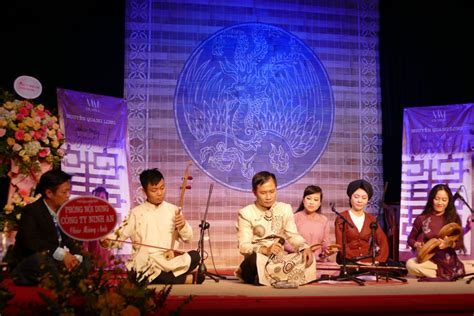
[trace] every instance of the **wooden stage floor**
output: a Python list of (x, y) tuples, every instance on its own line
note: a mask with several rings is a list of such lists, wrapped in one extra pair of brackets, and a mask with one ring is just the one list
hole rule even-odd
[(346, 315), (447, 315), (474, 315), (474, 281), (469, 284), (464, 280), (459, 280), (455, 282), (419, 282), (414, 278), (408, 277), (406, 283), (395, 280), (372, 280), (366, 281), (366, 285), (361, 286), (352, 281), (335, 283), (315, 283), (301, 286), (296, 289), (278, 289), (270, 287), (247, 285), (233, 277), (216, 282), (208, 278), (202, 285), (174, 285), (167, 303), (170, 309), (175, 308), (188, 297), (192, 295), (191, 302), (184, 306), (180, 315), (213, 315), (221, 314), (226, 316), (247, 314), (290, 315), (319, 314)]
[[(221, 315), (225, 316), (268, 315), (431, 315), (443, 315), (474, 316), (474, 281), (469, 284), (464, 279), (453, 282), (418, 282), (416, 278), (408, 277), (406, 283), (391, 279), (387, 282), (383, 279), (366, 281), (365, 285), (361, 286), (352, 281), (333, 283), (314, 283), (298, 287), (297, 289), (278, 289), (270, 287), (249, 285), (244, 283), (232, 276), (226, 275), (227, 280), (221, 279), (218, 283), (207, 277), (203, 284), (197, 285), (173, 285), (170, 295), (166, 302), (166, 310), (157, 311), (157, 315), (167, 315), (176, 310), (191, 296), (190, 301), (180, 308), (180, 315)], [(25, 315), (36, 315), (39, 301), (38, 294), (39, 289), (35, 287), (18, 287), (11, 284), (10, 289), (16, 296), (10, 303), (13, 308), (0, 312), (0, 316), (9, 315), (16, 315), (20, 312)], [(163, 285), (154, 285), (154, 289), (161, 290)]]

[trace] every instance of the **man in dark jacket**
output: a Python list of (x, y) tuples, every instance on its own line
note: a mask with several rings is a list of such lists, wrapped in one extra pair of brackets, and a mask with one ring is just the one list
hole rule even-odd
[(57, 276), (59, 271), (71, 271), (81, 265), (84, 259), (81, 253), (82, 249), (81, 243), (65, 235), (60, 229), (57, 218), (57, 213), (61, 206), (69, 199), (71, 186), (70, 175), (60, 170), (51, 170), (42, 175), (35, 191), (41, 194), (41, 198), (23, 208), (21, 217), (14, 247), (8, 261), (13, 280), (18, 285), (33, 285), (38, 284), (39, 278), (47, 272)]

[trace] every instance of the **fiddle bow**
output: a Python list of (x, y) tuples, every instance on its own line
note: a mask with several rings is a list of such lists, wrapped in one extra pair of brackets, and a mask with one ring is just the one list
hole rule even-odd
[[(189, 169), (192, 164), (192, 160), (189, 160), (188, 163), (187, 167), (185, 169), (180, 189), (180, 197), (178, 206), (178, 210), (176, 211), (176, 215), (181, 214), (184, 203), (184, 197), (186, 190), (191, 188), (187, 184), (187, 180), (191, 180), (193, 178), (189, 176)], [(183, 253), (175, 250), (174, 249), (175, 243), (177, 239), (179, 234), (177, 229), (175, 228), (172, 235), (170, 249), (164, 253), (164, 257), (169, 260), (173, 258), (178, 255), (182, 254)]]

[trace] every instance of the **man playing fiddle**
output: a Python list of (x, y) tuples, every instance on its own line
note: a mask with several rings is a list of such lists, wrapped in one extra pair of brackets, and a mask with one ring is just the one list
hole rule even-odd
[[(101, 245), (107, 248), (120, 247), (124, 240), (130, 239), (133, 244), (132, 254), (126, 265), (128, 269), (132, 269), (138, 272), (145, 272), (148, 279), (152, 284), (167, 284), (200, 283), (204, 282), (204, 276), (192, 272), (200, 262), (199, 252), (193, 250), (171, 258), (166, 258), (167, 250), (172, 243), (177, 250), (180, 241), (187, 243), (191, 242), (193, 234), (191, 227), (177, 206), (164, 201), (166, 190), (164, 177), (157, 168), (143, 171), (140, 175), (140, 182), (146, 198), (145, 202), (132, 209), (129, 215), (122, 223), (116, 231), (101, 241)], [(177, 243), (172, 242), (176, 230), (177, 234)]]

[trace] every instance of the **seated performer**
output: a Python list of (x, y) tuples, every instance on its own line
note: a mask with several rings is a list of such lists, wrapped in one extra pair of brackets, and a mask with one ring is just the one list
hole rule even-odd
[[(321, 205), (323, 197), (322, 189), (318, 186), (310, 185), (305, 188), (302, 200), (298, 208), (295, 212), (294, 217), (295, 223), (298, 231), (301, 235), (312, 247), (314, 256), (317, 261), (326, 261), (329, 254), (328, 247), (330, 228), (328, 218), (322, 214)], [(290, 253), (295, 252), (293, 248), (289, 243), (285, 243), (285, 250)]]
[[(239, 249), (244, 258), (235, 274), (246, 283), (255, 284), (270, 285), (278, 281), (288, 281), (297, 283), (301, 285), (316, 279), (316, 269), (313, 254), (303, 237), (298, 234), (294, 219), (292, 210), (290, 205), (282, 202), (276, 202), (277, 190), (277, 183), (275, 175), (266, 171), (262, 171), (254, 175), (252, 182), (252, 189), (257, 201), (240, 210), (237, 225), (238, 233)], [(285, 238), (298, 253), (284, 255), (283, 246)]]
[[(384, 232), (377, 223), (376, 217), (371, 214), (366, 212), (365, 208), (373, 194), (373, 189), (370, 183), (362, 179), (349, 183), (347, 190), (347, 194), (350, 199), (350, 209), (340, 213), (352, 226), (345, 224), (345, 234), (346, 238), (345, 242), (346, 262), (351, 263), (372, 263), (373, 258), (375, 263), (385, 263), (388, 257), (389, 249), (387, 238)], [(342, 234), (343, 220), (337, 216), (335, 223), (336, 244), (343, 245)], [(374, 231), (376, 250), (374, 259), (371, 246), (372, 242), (372, 228)], [(342, 264), (342, 254), (340, 251), (336, 261)]]
[[(191, 242), (193, 234), (191, 226), (186, 220), (183, 214), (178, 212), (178, 207), (165, 201), (165, 181), (161, 172), (157, 169), (147, 169), (140, 174), (140, 182), (147, 199), (144, 203), (132, 209), (129, 215), (122, 223), (116, 231), (101, 241), (101, 245), (108, 248), (121, 246), (121, 242), (130, 239), (134, 244), (132, 254), (126, 265), (128, 269), (132, 269), (138, 272), (145, 272), (151, 284), (181, 284), (202, 283), (205, 275), (198, 275), (197, 271), (191, 272), (198, 266), (200, 259), (199, 252), (192, 250), (169, 259), (165, 255), (172, 242), (173, 234), (176, 228), (180, 240), (187, 243)], [(178, 248), (177, 242), (174, 248)]]
[(71, 186), (70, 175), (60, 170), (51, 170), (42, 175), (35, 191), (41, 194), (41, 198), (23, 208), (18, 231), (14, 246), (8, 260), (9, 267), (14, 282), (18, 285), (37, 285), (40, 277), (48, 272), (54, 277), (63, 272), (67, 273), (79, 267), (87, 269), (88, 264), (82, 254), (82, 244), (63, 233), (58, 224), (57, 213), (61, 206), (69, 199)]
[[(458, 258), (456, 251), (463, 248), (463, 231), (460, 218), (455, 209), (453, 195), (449, 187), (444, 184), (438, 184), (433, 187), (429, 194), (427, 202), (422, 213), (416, 217), (406, 243), (420, 254), (419, 258), (411, 258), (406, 262), (406, 267), (409, 273), (425, 280), (444, 281), (449, 281), (461, 276), (465, 273), (465, 266), (462, 261)], [(452, 238), (449, 233), (445, 234), (441, 232), (451, 227), (456, 228), (456, 238)], [(420, 253), (431, 254), (430, 258), (424, 256)]]

